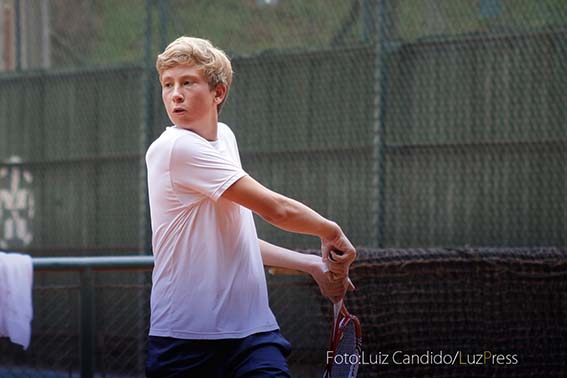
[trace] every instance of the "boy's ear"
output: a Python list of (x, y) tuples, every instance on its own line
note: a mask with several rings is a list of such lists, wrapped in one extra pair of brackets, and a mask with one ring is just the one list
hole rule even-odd
[(215, 89), (215, 101), (219, 104), (223, 102), (226, 96), (227, 92), (227, 87), (225, 84), (221, 83), (217, 85)]

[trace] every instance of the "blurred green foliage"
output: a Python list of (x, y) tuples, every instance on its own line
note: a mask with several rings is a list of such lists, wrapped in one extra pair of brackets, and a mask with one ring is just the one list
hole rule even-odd
[(567, 1), (562, 0), (365, 0), (98, 0), (52, 0), (54, 61), (56, 65), (92, 65), (143, 62), (146, 40), (150, 37), (152, 57), (162, 51), (166, 44), (181, 35), (190, 35), (209, 39), (233, 56), (254, 55), (276, 51), (300, 51), (325, 49), (333, 47), (367, 44), (375, 38), (378, 20), (384, 20), (388, 39), (401, 42), (412, 42), (426, 38), (457, 38), (462, 36), (488, 33), (527, 32), (560, 27), (566, 23)]

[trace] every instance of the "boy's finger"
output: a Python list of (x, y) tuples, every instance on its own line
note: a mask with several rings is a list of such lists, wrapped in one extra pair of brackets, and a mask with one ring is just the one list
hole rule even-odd
[(329, 254), (329, 259), (332, 263), (343, 264), (348, 263), (350, 264), (353, 260), (352, 254), (339, 254), (334, 251), (330, 251)]
[(348, 265), (342, 264), (328, 264), (328, 267), (331, 272), (336, 276), (343, 277), (348, 275)]
[(329, 247), (323, 245), (321, 249), (322, 255), (322, 260), (327, 263), (330, 259), (330, 251)]

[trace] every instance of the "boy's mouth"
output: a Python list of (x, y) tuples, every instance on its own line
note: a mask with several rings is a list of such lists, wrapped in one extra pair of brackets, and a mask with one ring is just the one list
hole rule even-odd
[(177, 113), (175, 114), (181, 113), (187, 111), (183, 108), (177, 107), (173, 109), (173, 113)]

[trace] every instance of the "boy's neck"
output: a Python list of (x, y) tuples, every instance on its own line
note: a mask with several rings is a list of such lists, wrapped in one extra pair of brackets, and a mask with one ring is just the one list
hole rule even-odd
[(209, 141), (216, 141), (218, 138), (218, 117), (214, 116), (211, 120), (196, 122), (190, 125), (184, 126), (178, 126), (191, 131), (195, 133)]

